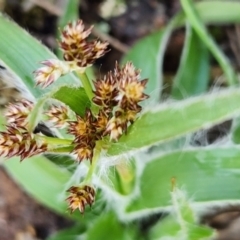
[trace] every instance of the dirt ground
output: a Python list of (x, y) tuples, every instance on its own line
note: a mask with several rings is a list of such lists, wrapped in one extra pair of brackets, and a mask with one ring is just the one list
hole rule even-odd
[(41, 205), (23, 191), (11, 178), (2, 167), (0, 169), (0, 235), (0, 240), (37, 240), (44, 239), (54, 233), (58, 230), (64, 227), (70, 226), (71, 222), (67, 220), (62, 217), (58, 216)]

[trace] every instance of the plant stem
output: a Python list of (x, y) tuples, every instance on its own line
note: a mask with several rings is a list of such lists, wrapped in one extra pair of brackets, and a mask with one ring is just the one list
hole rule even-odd
[(92, 102), (92, 100), (94, 96), (94, 95), (93, 91), (92, 86), (86, 73), (77, 72), (77, 74), (81, 80), (83, 86), (89, 99), (91, 102), (91, 109), (94, 114), (98, 114), (99, 110), (99, 107)]
[(77, 72), (77, 74), (79, 77), (83, 86), (90, 101), (92, 101), (92, 99), (94, 96), (92, 89), (92, 86), (86, 73)]
[(39, 116), (41, 116), (42, 112), (43, 106), (48, 99), (50, 97), (46, 96), (43, 96), (45, 97), (40, 98), (34, 106), (31, 112), (28, 116), (28, 123), (27, 128), (29, 132), (33, 132), (39, 121)]
[(35, 136), (36, 138), (44, 141), (45, 143), (55, 145), (72, 145), (72, 140), (68, 139), (63, 139), (51, 137), (36, 135)]
[(94, 150), (94, 155), (92, 161), (92, 162), (89, 168), (86, 176), (83, 182), (85, 185), (85, 183), (89, 183), (91, 180), (93, 174), (95, 170), (97, 165), (97, 161), (99, 158), (101, 151), (101, 141), (100, 141), (96, 143), (96, 146)]
[(235, 73), (229, 61), (214, 41), (207, 31), (207, 30), (201, 20), (198, 13), (195, 8), (193, 3), (192, 0), (181, 0), (181, 4), (184, 11), (189, 21), (196, 32), (212, 53), (222, 68), (226, 76), (229, 85), (236, 85), (238, 81)]
[(63, 147), (53, 148), (48, 150), (47, 153), (68, 153), (72, 152), (73, 148), (73, 146), (71, 145)]

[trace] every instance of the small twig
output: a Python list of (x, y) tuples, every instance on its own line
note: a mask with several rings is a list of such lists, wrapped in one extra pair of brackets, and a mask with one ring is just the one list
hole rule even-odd
[[(112, 37), (109, 35), (99, 31), (99, 30), (95, 28), (92, 30), (92, 34), (100, 39), (104, 41), (108, 41), (110, 45), (121, 52), (125, 53), (129, 51), (129, 47), (118, 40), (116, 38)], [(58, 7), (54, 5), (48, 1), (44, 0), (38, 1), (40, 0), (28, 0), (30, 1), (36, 5), (44, 9), (50, 13), (59, 17), (60, 17), (63, 15), (63, 11)]]

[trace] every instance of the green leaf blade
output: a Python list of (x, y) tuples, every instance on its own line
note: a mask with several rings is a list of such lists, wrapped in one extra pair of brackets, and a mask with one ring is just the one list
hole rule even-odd
[(240, 148), (235, 146), (231, 147), (220, 147), (200, 149), (192, 149), (166, 154), (158, 158), (156, 158), (147, 164), (140, 179), (140, 188), (141, 196), (140, 196), (128, 206), (127, 211), (132, 214), (136, 211), (143, 211), (147, 209), (151, 212), (162, 211), (170, 209), (171, 195), (170, 197), (171, 185), (171, 179), (175, 177), (177, 185), (180, 189), (184, 189), (191, 200), (192, 199), (197, 204), (210, 205), (219, 202), (233, 202), (234, 201), (239, 203), (240, 199)]
[(240, 3), (237, 1), (226, 1), (219, 0), (215, 1), (203, 1), (199, 2), (195, 5), (201, 19), (204, 23), (211, 24), (225, 24), (236, 23), (240, 23), (240, 17), (239, 13), (240, 9)]
[(186, 17), (198, 35), (199, 37), (208, 48), (218, 62), (219, 64), (222, 68), (226, 77), (226, 81), (227, 81), (229, 85), (236, 85), (238, 81), (234, 69), (233, 69), (229, 60), (224, 54), (220, 48), (217, 45), (214, 40), (209, 34), (203, 22), (200, 17), (196, 8), (192, 1), (193, 0), (181, 0), (181, 5), (186, 15)]
[(86, 240), (93, 240), (106, 239), (125, 240), (129, 240), (136, 239), (136, 228), (133, 226), (130, 227), (125, 225), (121, 224), (116, 217), (112, 212), (108, 212), (99, 217), (94, 223), (87, 233), (87, 235)]
[(180, 64), (179, 69), (173, 83), (172, 92), (172, 96), (176, 99), (181, 99), (200, 94), (206, 91), (208, 87), (209, 76), (210, 72), (210, 62), (209, 53), (206, 47), (199, 38), (193, 29), (187, 24), (187, 30), (184, 49), (182, 55)]
[(119, 154), (123, 151), (127, 151), (136, 150), (140, 148), (146, 148), (156, 144), (165, 142), (198, 130), (209, 127), (240, 114), (240, 107), (239, 103), (240, 99), (240, 93), (239, 89), (231, 89), (192, 98), (180, 102), (165, 104), (154, 110), (149, 111), (142, 115), (131, 127), (126, 135), (122, 136), (118, 142), (112, 144), (108, 152), (111, 155)]
[(70, 84), (76, 83), (77, 81), (73, 74), (69, 74), (66, 76), (62, 77), (56, 82), (49, 87), (45, 89), (41, 89), (40, 87), (36, 87), (36, 84), (34, 80), (33, 71), (41, 67), (40, 62), (44, 60), (49, 59), (56, 58), (56, 56), (44, 46), (16, 24), (0, 14), (0, 30), (1, 34), (0, 49), (0, 59), (14, 74), (20, 78), (18, 83), (15, 82), (17, 88), (21, 87), (23, 89), (28, 91), (36, 98), (37, 98), (48, 92), (56, 86), (60, 86), (65, 83)]
[(73, 87), (64, 86), (60, 87), (58, 91), (57, 91), (53, 94), (52, 98), (56, 99), (64, 103), (70, 107), (71, 109), (72, 110), (80, 116), (84, 116), (86, 108), (90, 108), (91, 107), (91, 103), (88, 98), (85, 91), (82, 87), (77, 88)]

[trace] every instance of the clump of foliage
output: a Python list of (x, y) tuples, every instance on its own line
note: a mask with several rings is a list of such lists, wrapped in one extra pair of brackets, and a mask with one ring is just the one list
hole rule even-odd
[[(26, 99), (21, 100), (9, 105), (5, 114), (7, 122), (6, 131), (1, 132), (0, 151), (0, 155), (9, 158), (16, 156), (20, 156), (21, 160), (43, 153), (68, 153), (73, 155), (77, 162), (81, 163), (84, 160), (89, 160), (91, 165), (85, 179), (79, 186), (72, 186), (67, 191), (71, 194), (67, 199), (71, 213), (78, 208), (82, 214), (86, 205), (92, 205), (95, 198), (95, 191), (91, 184), (91, 179), (93, 174), (102, 149), (108, 149), (108, 142), (117, 141), (122, 134), (126, 132), (129, 125), (134, 122), (138, 114), (142, 109), (138, 102), (146, 99), (149, 95), (143, 94), (147, 80), (139, 81), (140, 77), (140, 71), (135, 69), (132, 63), (128, 62), (122, 68), (116, 63), (115, 69), (111, 72), (94, 82), (94, 91), (85, 71), (87, 67), (91, 66), (97, 58), (101, 57), (106, 51), (108, 43), (97, 41), (87, 41), (87, 38), (91, 32), (91, 28), (86, 30), (82, 21), (78, 20), (67, 25), (62, 32), (60, 46), (63, 52), (64, 60), (51, 59), (41, 62), (44, 66), (35, 71), (35, 77), (36, 85), (40, 85), (46, 87), (58, 80), (59, 77), (73, 71), (77, 73), (82, 80), (84, 88), (89, 99), (90, 104), (90, 108), (86, 108), (83, 116), (79, 115), (64, 104), (50, 105), (45, 112), (43, 106), (52, 95), (55, 94), (55, 90), (38, 102), (34, 103)], [(60, 138), (44, 136), (41, 131), (37, 132), (35, 130), (39, 122), (45, 119), (44, 114), (48, 117), (48, 121), (52, 123), (52, 128), (62, 128), (68, 135), (64, 138)]]
[[(165, 28), (149, 36), (137, 43), (123, 59), (123, 64), (116, 63), (115, 68), (105, 76), (95, 80), (88, 72), (94, 61), (108, 51), (108, 43), (89, 39), (91, 28), (85, 29), (82, 21), (77, 20), (68, 24), (63, 30), (59, 44), (63, 54), (63, 60), (59, 60), (48, 50), (12, 22), (0, 15), (0, 30), (2, 34), (0, 41), (0, 58), (3, 66), (1, 71), (8, 71), (15, 77), (15, 81), (26, 93), (26, 99), (10, 104), (7, 109), (5, 129), (1, 129), (0, 154), (11, 159), (3, 162), (5, 167), (19, 183), (42, 203), (57, 212), (76, 220), (76, 226), (49, 239), (90, 239), (210, 239), (217, 235), (215, 231), (198, 223), (202, 212), (217, 206), (226, 206), (239, 203), (239, 173), (240, 161), (239, 136), (240, 94), (237, 76), (229, 61), (210, 35), (203, 23), (214, 23), (239, 22), (240, 3), (236, 2), (214, 1), (204, 1), (194, 4), (189, 0), (181, 0), (183, 11), (176, 15)], [(163, 87), (163, 74), (159, 68), (163, 62), (164, 51), (172, 31), (186, 23), (186, 37), (180, 65), (177, 73), (174, 77), (169, 99), (164, 102), (160, 101)], [(229, 132), (222, 141), (197, 147), (195, 139), (203, 130), (230, 119), (233, 123)], [(208, 92), (209, 81), (210, 53), (217, 60), (223, 71), (225, 80), (229, 87), (223, 90)], [(142, 232), (141, 223), (144, 219), (163, 212), (169, 214)], [(20, 158), (25, 159), (20, 166), (14, 158)], [(67, 204), (73, 215), (66, 215)], [(76, 209), (85, 215), (83, 219)], [(42, 62), (43, 66), (39, 68), (38, 62)], [(213, 15), (211, 9), (215, 11)]]

